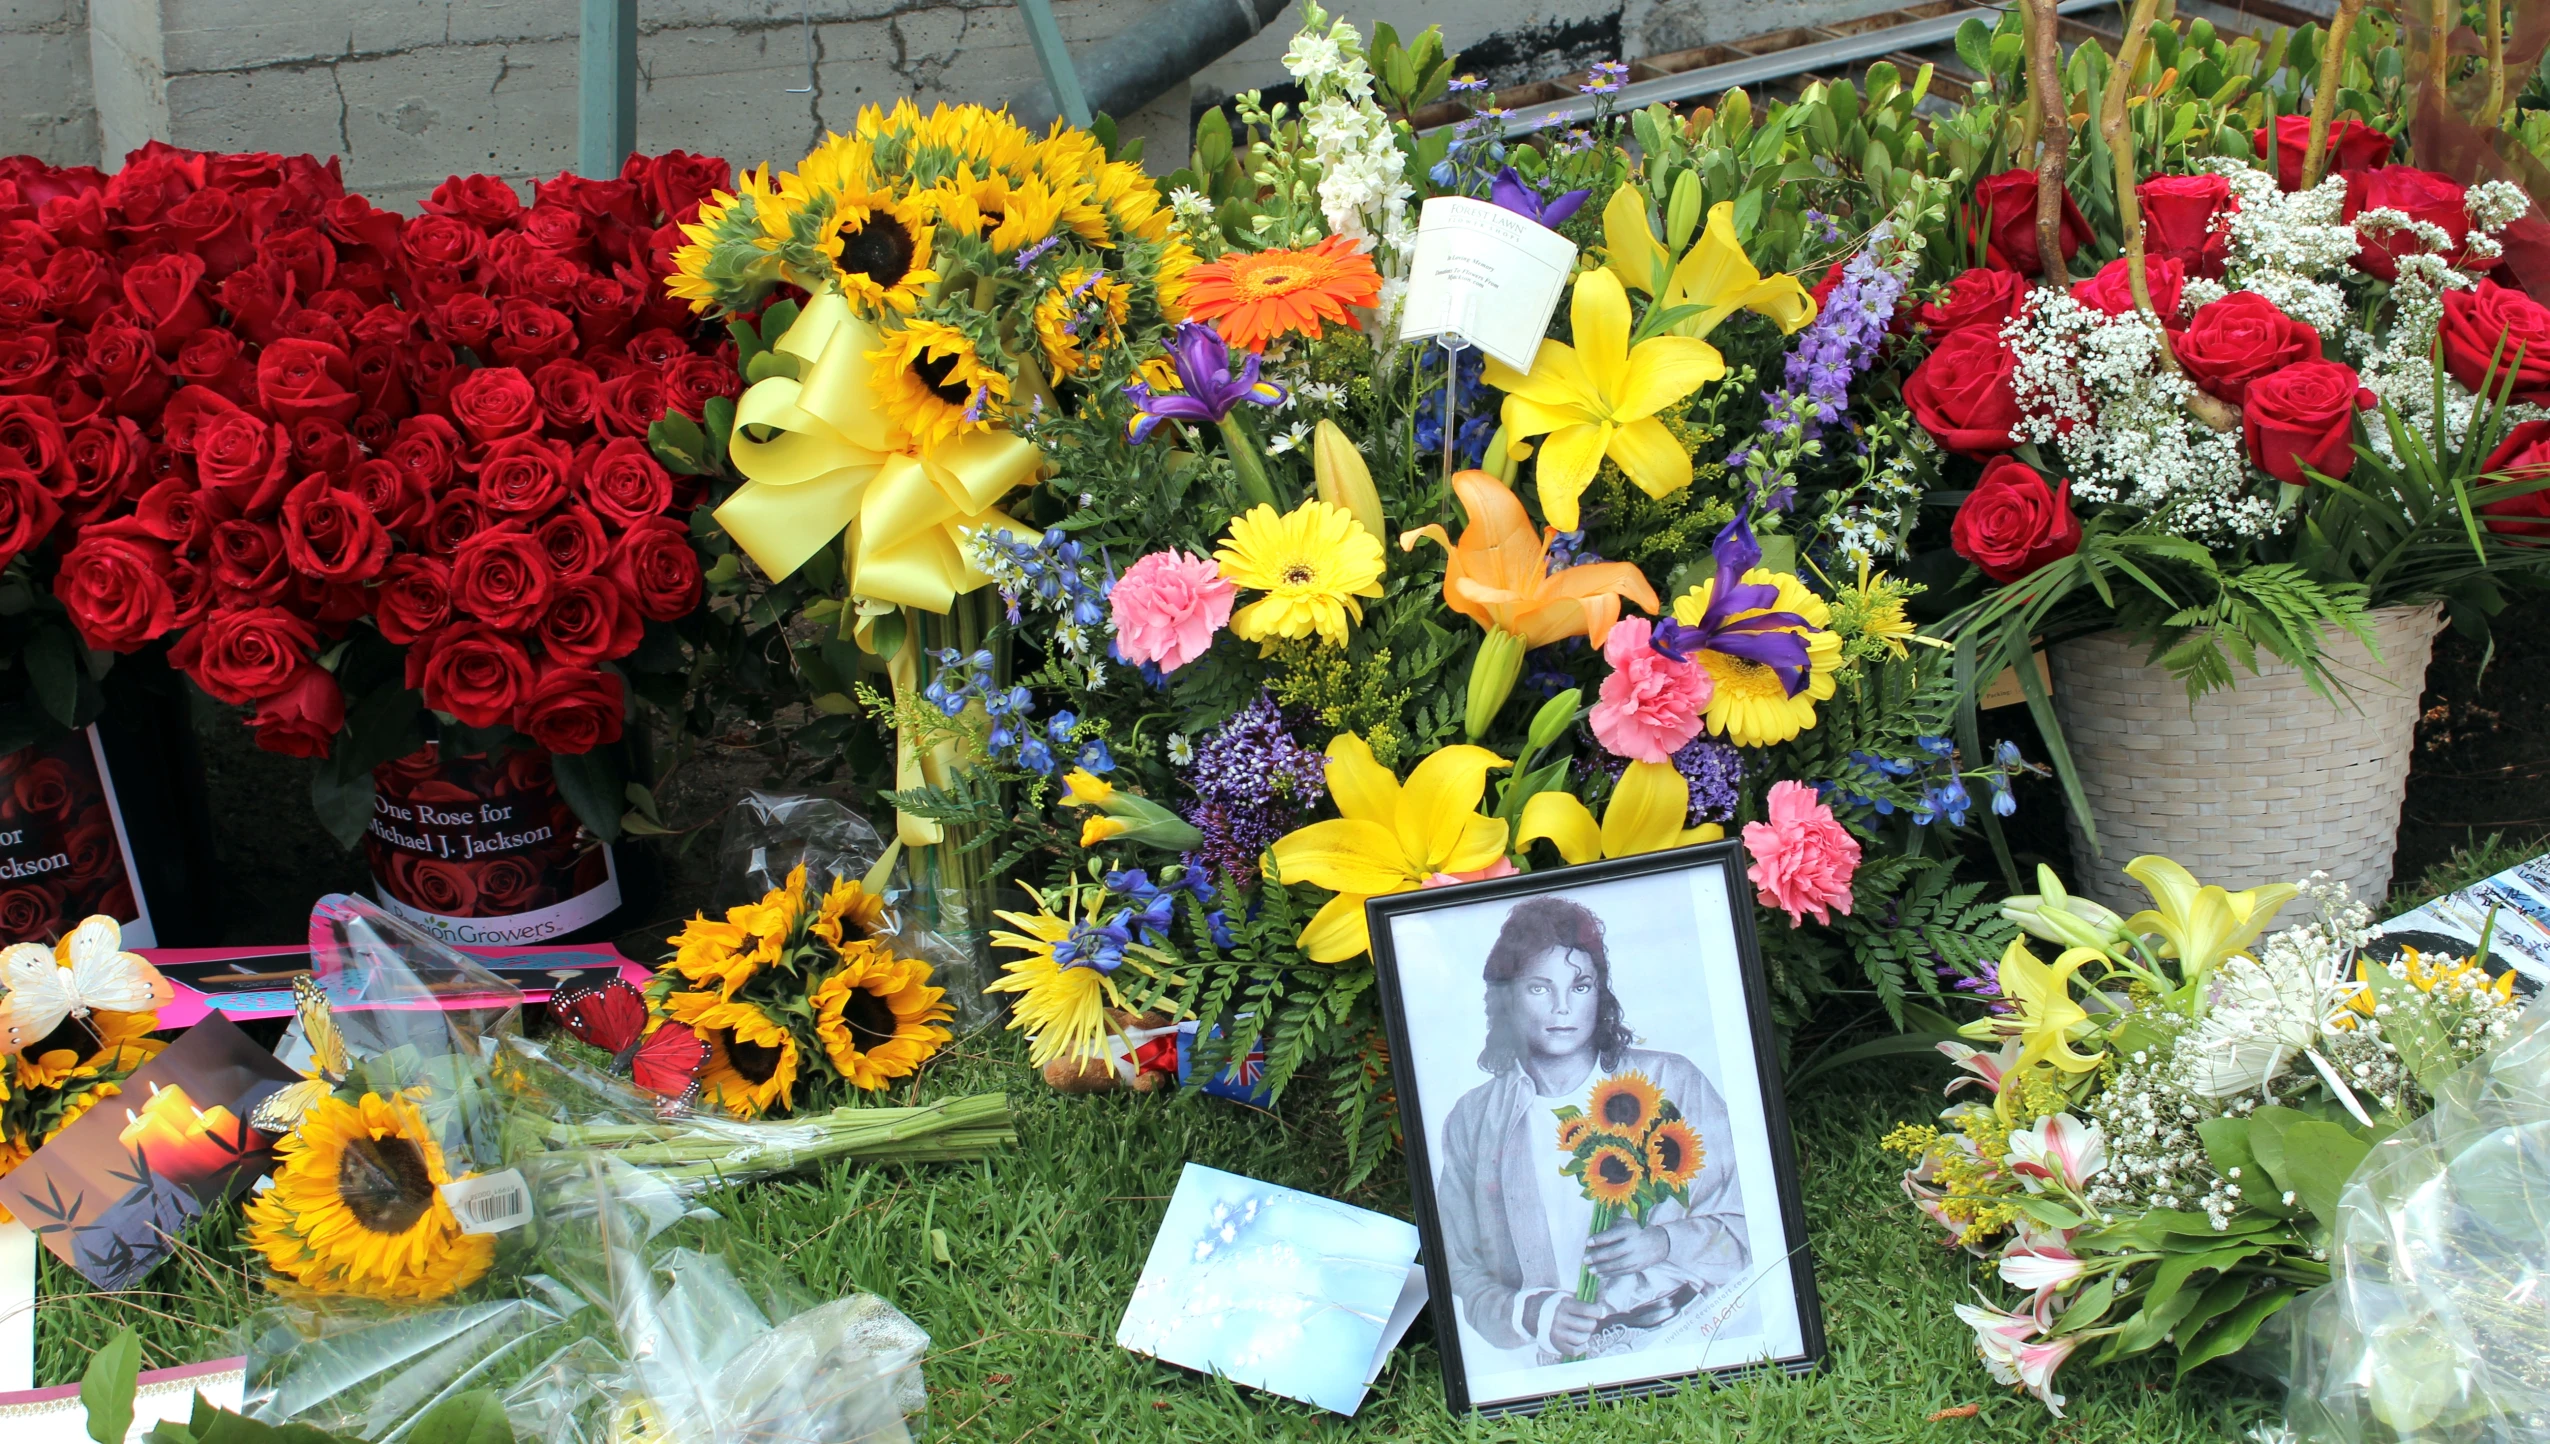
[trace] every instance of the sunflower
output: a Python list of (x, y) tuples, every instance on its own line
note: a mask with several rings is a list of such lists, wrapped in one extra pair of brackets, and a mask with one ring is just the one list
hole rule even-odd
[(1282, 516), (1263, 503), (1231, 523), (1227, 542), (1215, 553), (1221, 575), (1235, 585), (1267, 593), (1232, 617), (1232, 632), (1246, 640), (1302, 639), (1315, 634), (1341, 646), (1347, 641), (1349, 622), (1363, 618), (1357, 597), (1381, 597), (1384, 559), (1379, 540), (1359, 525), (1350, 511), (1315, 499)]
[(87, 1063), (102, 1073), (127, 1073), (160, 1053), (168, 1045), (150, 1036), (158, 1024), (156, 1012), (122, 1013), (99, 1011), (92, 1013), (88, 1023), (98, 1035), (100, 1046)]
[[(873, 937), (886, 929), (887, 919), (885, 899), (882, 895), (869, 893), (861, 881), (836, 878), (820, 902), (815, 921), (808, 927), (811, 934), (822, 939), (837, 951), (855, 939)], [(854, 936), (845, 939), (845, 922)]]
[[(1710, 732), (1740, 746), (1767, 746), (1789, 741), (1816, 724), (1816, 703), (1835, 695), (1834, 673), (1842, 660), (1842, 639), (1829, 628), (1832, 614), (1827, 604), (1793, 575), (1756, 567), (1742, 575), (1745, 585), (1776, 585), (1777, 597), (1771, 606), (1733, 614), (1738, 619), (1774, 610), (1794, 614), (1810, 624), (1804, 629), (1785, 629), (1802, 636), (1808, 653), (1809, 675), (1806, 684), (1793, 697), (1773, 667), (1713, 650), (1701, 650), (1694, 658), (1707, 668), (1715, 688), (1704, 718)], [(1706, 614), (1715, 579), (1696, 586), (1674, 603), (1675, 618), (1687, 625), (1698, 625)]]
[(1640, 1159), (1628, 1147), (1607, 1142), (1597, 1148), (1588, 1160), (1583, 1176), (1586, 1196), (1597, 1204), (1620, 1205), (1629, 1202), (1646, 1178)]
[(700, 1073), (704, 1097), (738, 1117), (756, 1117), (791, 1104), (801, 1062), (798, 1045), (790, 1030), (755, 1003), (725, 1000), (706, 993), (675, 993), (664, 999), (663, 1012), (673, 1021), (690, 1027), (710, 1048)]
[(110, 1081), (99, 1083), (73, 1097), (57, 1116), (42, 1141), (48, 1143), (92, 1109), (104, 1101), (121, 1095), (123, 1091), (118, 1083)]
[(38, 1054), (31, 1049), (17, 1055), (15, 1077), (17, 1089), (28, 1092), (58, 1088), (76, 1078), (95, 1076), (98, 1070), (87, 1066), (78, 1052), (68, 1048), (57, 1048)]
[(480, 1279), (494, 1261), (494, 1236), (467, 1234), (438, 1189), (450, 1180), (441, 1148), (413, 1100), (367, 1093), (356, 1103), (324, 1098), (278, 1146), (273, 1186), (246, 1208), (250, 1242), (278, 1274), (314, 1291), (388, 1300), (424, 1301), (442, 1298)]
[(924, 961), (900, 957), (882, 943), (861, 940), (842, 950), (842, 965), (819, 984), (811, 995), (816, 1032), (833, 1067), (852, 1085), (869, 1091), (883, 1088), (890, 1080), (911, 1074), (953, 1036), (943, 1024), (951, 1015), (943, 989), (927, 985), (933, 969)]
[(1074, 192), (1084, 186), (1057, 190), (1041, 176), (1031, 175), (1007, 189), (998, 223), (992, 227), (988, 242), (996, 255), (1010, 255), (1053, 237), (1074, 202)]
[(1030, 1031), (1032, 1066), (1040, 1067), (1057, 1057), (1095, 1057), (1108, 1030), (1107, 1007), (1124, 1008), (1124, 1001), (1107, 975), (1090, 966), (1057, 964), (1054, 948), (1071, 935), (1073, 920), (1055, 914), (1042, 895), (1038, 895), (1039, 911), (1033, 915), (1003, 911), (994, 914), (1020, 931), (992, 933), (992, 946), (1018, 951), (1023, 956), (1004, 961), (1004, 976), (985, 986), (985, 991), (1020, 993), (1009, 1027)]
[(881, 348), (866, 355), (876, 366), (875, 385), (889, 417), (928, 452), (963, 435), (993, 429), (1009, 398), (1008, 376), (979, 357), (973, 340), (965, 332), (941, 322), (913, 319), (884, 334)]
[(781, 280), (803, 283), (812, 279), (790, 262), (815, 260), (818, 253), (773, 239), (772, 227), (793, 238), (793, 230), (785, 223), (797, 209), (780, 195), (767, 165), (739, 174), (734, 192), (716, 191), (700, 205), (697, 219), (679, 228), (690, 243), (674, 252), (674, 272), (665, 280), (668, 293), (687, 302), (695, 313), (716, 309), (729, 313), (752, 310)]
[(834, 261), (841, 290), (857, 308), (873, 316), (890, 310), (909, 314), (939, 277), (932, 267), (933, 228), (921, 208), (886, 192), (843, 196), (837, 200), (820, 245)]
[(1194, 318), (1213, 322), (1230, 343), (1260, 352), (1274, 339), (1296, 333), (1315, 340), (1322, 335), (1323, 321), (1356, 327), (1346, 308), (1373, 304), (1382, 282), (1370, 259), (1348, 238), (1331, 235), (1307, 250), (1272, 249), (1254, 253), (1234, 252), (1217, 261), (1195, 265), (1189, 273), (1186, 303)]
[(1093, 267), (1076, 267), (1066, 270), (1038, 300), (1033, 313), (1034, 327), (1051, 376), (1058, 381), (1076, 375), (1102, 352), (1112, 347), (1129, 315), (1131, 288)]
[(1557, 1145), (1563, 1151), (1572, 1153), (1587, 1137), (1593, 1130), (1592, 1120), (1585, 1115), (1577, 1114), (1560, 1120), (1557, 1132)]
[(1188, 241), (1181, 236), (1173, 237), (1163, 246), (1155, 269), (1155, 284), (1164, 318), (1173, 324), (1191, 318), (1188, 301), (1193, 285), (1193, 271), (1203, 263)]
[(1647, 1137), (1644, 1152), (1648, 1170), (1656, 1180), (1670, 1187), (1680, 1187), (1696, 1176), (1705, 1158), (1705, 1148), (1696, 1134), (1687, 1123), (1678, 1118), (1660, 1123)]
[(1607, 1078), (1594, 1089), (1588, 1109), (1589, 1115), (1604, 1132), (1638, 1140), (1653, 1125), (1660, 1113), (1661, 1094), (1654, 1084), (1641, 1073), (1633, 1071)]

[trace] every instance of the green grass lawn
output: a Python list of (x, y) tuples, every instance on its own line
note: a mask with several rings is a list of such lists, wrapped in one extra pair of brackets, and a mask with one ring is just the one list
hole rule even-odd
[[(1832, 1347), (1828, 1370), (1808, 1379), (1755, 1381), (1614, 1406), (1558, 1409), (1537, 1419), (1457, 1419), (1446, 1413), (1429, 1323), (1421, 1319), (1385, 1370), (1359, 1419), (1347, 1420), (1122, 1352), (1111, 1339), (1182, 1164), (1189, 1160), (1315, 1192), (1336, 1193), (1346, 1172), (1339, 1141), (1316, 1123), (1310, 1093), (1280, 1118), (1210, 1099), (1055, 1096), (1030, 1075), (1012, 1036), (994, 1033), (963, 1042), (928, 1071), (922, 1095), (1007, 1089), (1019, 1108), (1019, 1147), (986, 1163), (883, 1170), (838, 1167), (749, 1186), (718, 1205), (797, 1282), (826, 1296), (863, 1288), (887, 1296), (931, 1333), (929, 1438), (1007, 1444), (1036, 1440), (1181, 1441), (1321, 1439), (1513, 1441), (2118, 1440), (2139, 1444), (2234, 1439), (2275, 1410), (2275, 1394), (2216, 1365), (2181, 1383), (2152, 1363), (2070, 1376), (2068, 1420), (1989, 1382), (1950, 1306), (1971, 1294), (1975, 1263), (1936, 1244), (1895, 1186), (1900, 1166), (1875, 1145), (1889, 1126), (1936, 1112), (1936, 1070), (1898, 1062), (1820, 1081), (1792, 1101), (1810, 1230)], [(102, 1297), (45, 1256), (38, 1324), (38, 1383), (69, 1382), (119, 1321), (141, 1328), (152, 1367), (233, 1353), (224, 1332), (254, 1301), (235, 1245), (236, 1216), (212, 1218), (136, 1292)], [(1357, 1204), (1405, 1215), (1406, 1193), (1394, 1170), (1346, 1196)], [(932, 1261), (931, 1231), (944, 1232), (949, 1263)], [(1975, 1416), (1932, 1421), (1940, 1410), (1979, 1404)]]

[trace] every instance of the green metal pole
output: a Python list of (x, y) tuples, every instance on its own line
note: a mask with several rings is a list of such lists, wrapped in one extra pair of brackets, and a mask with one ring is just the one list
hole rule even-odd
[[(1050, 93), (1068, 124), (1085, 131), (1091, 126), (1092, 114), (1075, 67), (1059, 29), (1050, 0), (1017, 0), (1018, 7), (1027, 23), (1030, 38)], [(1042, 124), (1043, 117), (1023, 117), (1030, 126)], [(587, 0), (588, 8), (596, 0)]]
[(588, 178), (607, 179), (618, 176), (626, 157), (635, 150), (637, 0), (582, 0), (579, 75), (578, 171)]

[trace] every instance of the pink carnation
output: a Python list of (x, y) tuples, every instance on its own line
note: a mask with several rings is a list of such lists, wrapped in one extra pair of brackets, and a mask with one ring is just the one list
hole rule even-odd
[(1714, 693), (1713, 680), (1702, 667), (1661, 654), (1650, 646), (1651, 622), (1630, 617), (1615, 624), (1604, 644), (1604, 656), (1614, 669), (1604, 678), (1589, 720), (1598, 741), (1614, 754), (1635, 761), (1669, 763), (1673, 754), (1696, 737)]
[(1109, 596), (1118, 651), (1129, 663), (1155, 663), (1164, 671), (1175, 671), (1208, 651), (1215, 633), (1229, 623), (1236, 590), (1213, 561), (1175, 550), (1141, 556), (1116, 580)]
[(1773, 783), (1767, 798), (1769, 821), (1746, 824), (1742, 839), (1755, 860), (1747, 871), (1762, 905), (1787, 911), (1794, 927), (1802, 925), (1804, 912), (1813, 912), (1820, 923), (1830, 924), (1828, 906), (1848, 916), (1852, 905), (1851, 881), (1861, 860), (1861, 846), (1808, 785), (1793, 780)]

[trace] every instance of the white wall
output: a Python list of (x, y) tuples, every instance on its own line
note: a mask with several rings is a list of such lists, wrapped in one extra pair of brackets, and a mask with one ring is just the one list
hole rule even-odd
[(0, 154), (32, 154), (54, 165), (94, 161), (97, 151), (96, 112), (90, 85), (88, 0), (0, 0)]

